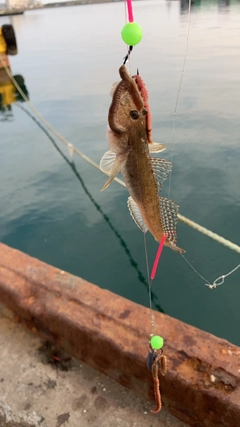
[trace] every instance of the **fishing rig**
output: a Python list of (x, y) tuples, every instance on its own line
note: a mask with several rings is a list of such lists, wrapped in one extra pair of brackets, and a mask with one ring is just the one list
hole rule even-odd
[[(155, 334), (154, 329), (154, 321), (152, 307), (152, 291), (151, 293), (152, 281), (155, 276), (158, 264), (165, 241), (169, 235), (165, 231), (161, 239), (151, 273), (149, 276), (149, 267), (146, 242), (145, 233), (146, 232), (143, 228), (144, 233), (144, 243), (146, 259), (147, 273), (148, 277), (149, 299), (150, 312), (151, 332), (149, 337), (147, 363), (147, 368), (151, 371), (153, 379), (155, 400), (156, 402), (156, 408), (151, 410), (152, 413), (158, 413), (162, 407), (160, 387), (159, 376), (159, 370), (162, 375), (166, 375), (167, 371), (167, 359), (163, 352), (164, 339), (160, 336)], [(128, 17), (128, 21), (122, 29), (121, 34), (123, 40), (128, 46), (127, 54), (124, 58), (123, 65), (125, 65), (129, 60), (133, 47), (141, 41), (142, 37), (142, 28), (134, 21), (132, 5), (132, 0), (126, 0), (125, 6), (126, 8), (126, 17)], [(170, 222), (173, 228), (174, 234), (176, 233), (175, 229), (177, 225)], [(151, 130), (148, 125), (148, 132), (151, 132)], [(168, 215), (167, 210), (164, 214)], [(170, 231), (168, 226), (168, 231)], [(150, 117), (150, 110), (149, 115)]]
[[(148, 344), (147, 367), (152, 373), (156, 404), (156, 408), (151, 412), (156, 413), (162, 409), (159, 378), (159, 370), (162, 375), (166, 375), (167, 371), (167, 360), (163, 352), (164, 339), (160, 336), (154, 334), (154, 322), (152, 310), (152, 293), (151, 289), (153, 280), (155, 276), (157, 267), (161, 254), (166, 236), (162, 236), (152, 270), (150, 275), (147, 260), (147, 268), (149, 283), (149, 301), (152, 331), (150, 335)], [(99, 165), (94, 162), (87, 156), (75, 147), (59, 133), (45, 120), (34, 106), (26, 95), (22, 90), (17, 81), (13, 76), (8, 66), (6, 58), (0, 56), (0, 62), (3, 67), (16, 88), (28, 105), (44, 126), (48, 129), (61, 141), (67, 146), (71, 160), (72, 160), (74, 152), (94, 167), (100, 170)], [(123, 64), (127, 64), (134, 47), (142, 40), (142, 29), (134, 20), (131, 0), (126, 0), (125, 5), (126, 8), (127, 22), (124, 26), (121, 33), (123, 41), (128, 45), (127, 53), (123, 60)], [(183, 216), (178, 213), (178, 219), (203, 234), (204, 234), (240, 254), (240, 247), (237, 245)], [(175, 120), (187, 56), (190, 25), (190, 15), (191, 1), (189, 1), (187, 32), (186, 49), (184, 57), (183, 66), (179, 84), (173, 116), (172, 137), (172, 146), (171, 159), (172, 157), (175, 134)], [(202, 276), (192, 265), (182, 253), (181, 255), (184, 259), (193, 270), (205, 283), (211, 290), (224, 283), (224, 279), (240, 268), (240, 264), (225, 275), (220, 276), (211, 283)], [(116, 177), (113, 179), (120, 185), (125, 186), (123, 181)], [(170, 194), (171, 182), (171, 176), (170, 174), (169, 189)], [(145, 233), (144, 235), (144, 243), (146, 248)]]

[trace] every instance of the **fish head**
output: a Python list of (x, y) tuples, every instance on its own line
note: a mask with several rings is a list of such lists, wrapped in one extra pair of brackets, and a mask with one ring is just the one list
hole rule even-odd
[(108, 133), (108, 139), (111, 150), (117, 153), (119, 153), (126, 149), (130, 148), (131, 143), (134, 139), (139, 139), (147, 144), (148, 139), (146, 130), (147, 128), (147, 118), (148, 110), (145, 108), (143, 99), (135, 79), (131, 77), (124, 65), (119, 68), (119, 73), (122, 80), (116, 85), (114, 85), (111, 92), (112, 96), (112, 102), (109, 110), (108, 121), (109, 126)]
[[(143, 81), (138, 75), (131, 77), (124, 65), (120, 67), (119, 72), (121, 79), (119, 83), (113, 85), (111, 92), (112, 102), (109, 109), (108, 120), (108, 126), (107, 137), (110, 149), (102, 158), (100, 164), (101, 170), (109, 175), (109, 179), (104, 185), (103, 190), (107, 188), (120, 171), (122, 171), (129, 159), (140, 156), (149, 156), (149, 152), (157, 153), (164, 150), (165, 146), (161, 144), (154, 143), (151, 138), (151, 121), (147, 118), (149, 113), (148, 108), (148, 95)], [(129, 156), (131, 151), (133, 157)]]

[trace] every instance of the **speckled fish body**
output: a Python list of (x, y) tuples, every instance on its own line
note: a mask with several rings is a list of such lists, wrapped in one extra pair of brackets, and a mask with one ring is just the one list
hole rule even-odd
[(117, 174), (121, 171), (124, 181), (129, 192), (128, 205), (131, 215), (138, 227), (144, 232), (149, 231), (159, 243), (163, 235), (166, 235), (165, 245), (178, 252), (185, 252), (176, 246), (177, 237), (176, 232), (178, 208), (173, 201), (158, 195), (164, 181), (172, 170), (172, 163), (167, 160), (149, 156), (153, 153), (158, 153), (165, 149), (165, 145), (152, 142), (151, 116), (148, 101), (147, 91), (140, 76), (130, 76), (125, 66), (121, 66), (119, 72), (121, 81), (115, 88), (111, 105), (109, 110), (108, 121), (109, 126), (107, 135), (110, 149), (103, 157), (100, 164), (101, 169), (111, 175), (103, 188), (105, 190)]

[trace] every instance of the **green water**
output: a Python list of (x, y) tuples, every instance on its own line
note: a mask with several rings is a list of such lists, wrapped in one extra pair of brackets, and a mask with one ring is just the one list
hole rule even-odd
[[(105, 192), (99, 192), (107, 178), (74, 154), (74, 166), (70, 164), (68, 150), (55, 139), (62, 153), (58, 151), (51, 140), (26, 113), (14, 105), (12, 119), (0, 122), (0, 237), (2, 242), (148, 307), (148, 295), (143, 236), (130, 217), (127, 207), (127, 191), (114, 182)], [(180, 207), (180, 213), (239, 245), (240, 241), (240, 121), (239, 117), (240, 105), (240, 2), (221, 3), (203, 1), (193, 4), (192, 11), (188, 53), (176, 118), (175, 141), (173, 148), (173, 170), (170, 196)], [(10, 58), (13, 74), (23, 74), (33, 104), (50, 123), (73, 144), (98, 163), (107, 149), (106, 124), (112, 83), (119, 79), (118, 70), (126, 51), (120, 36), (121, 29), (125, 22), (123, 2), (33, 11), (11, 18), (0, 18), (0, 24), (12, 22), (17, 35), (19, 54)], [(148, 87), (153, 121), (153, 137), (155, 141), (164, 143), (168, 149), (162, 156), (170, 159), (172, 143), (172, 120), (186, 46), (187, 28), (186, 5), (173, 1), (134, 1), (135, 20), (143, 27), (143, 41), (132, 51), (131, 68), (133, 74), (138, 68)], [(153, 283), (153, 306), (159, 310), (240, 345), (240, 269), (226, 279), (223, 285), (210, 291), (178, 254), (166, 248), (163, 252), (156, 277)], [(186, 249), (186, 257), (200, 273), (211, 282), (232, 269), (240, 262), (238, 254), (195, 231), (180, 222), (178, 226), (178, 245)], [(149, 234), (147, 241), (150, 266), (154, 259), (158, 245)], [(169, 185), (165, 182), (165, 197)]]

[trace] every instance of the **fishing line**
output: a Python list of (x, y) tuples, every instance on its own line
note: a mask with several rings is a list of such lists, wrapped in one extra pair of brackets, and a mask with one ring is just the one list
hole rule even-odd
[[(189, 0), (188, 3), (188, 7), (187, 28), (187, 32), (186, 45), (182, 69), (179, 82), (177, 93), (174, 110), (173, 114), (172, 129), (172, 134), (171, 153), (170, 157), (172, 163), (173, 159), (173, 154), (175, 143), (175, 139), (176, 117), (178, 109), (178, 108), (180, 93), (182, 85), (185, 69), (189, 43), (190, 30), (191, 14), (191, 0)], [(193, 266), (182, 253), (181, 255), (182, 257), (192, 269), (203, 281), (207, 282), (207, 283), (210, 287), (211, 285), (208, 280), (203, 277)], [(168, 194), (168, 198), (170, 198), (170, 194), (172, 179), (172, 173), (170, 173), (169, 182)]]
[[(126, 64), (130, 59), (130, 55), (133, 49), (133, 46), (127, 46), (127, 54), (124, 58), (123, 65), (127, 65)], [(125, 19), (125, 23), (130, 22), (129, 19), (127, 9), (127, 3), (125, 0), (124, 5)], [(130, 68), (130, 63), (129, 66)]]
[[(126, 23), (121, 32), (123, 41), (128, 45), (128, 49), (127, 54), (124, 59), (123, 66), (129, 61), (129, 70), (130, 68), (130, 55), (133, 49), (133, 45), (138, 43), (141, 39), (142, 35), (140, 34), (139, 40), (135, 39), (137, 33), (140, 27), (134, 23), (134, 18), (133, 14), (132, 1), (130, 0), (125, 0), (124, 5), (125, 3), (125, 21)], [(146, 263), (147, 274), (148, 286), (149, 306), (150, 312), (151, 335), (154, 335), (154, 322), (152, 306), (152, 280), (150, 276), (149, 263), (145, 231), (144, 234), (144, 247)], [(140, 196), (142, 199), (142, 193), (140, 188)], [(137, 168), (138, 172), (139, 175), (139, 168)], [(131, 76), (131, 71), (130, 74)]]
[[(173, 154), (175, 142), (175, 137), (176, 117), (177, 113), (180, 94), (184, 74), (185, 70), (187, 56), (188, 52), (189, 40), (190, 32), (191, 12), (191, 0), (189, 0), (188, 5), (188, 9), (187, 28), (187, 32), (186, 45), (183, 63), (181, 74), (178, 87), (175, 105), (173, 116), (172, 127), (172, 138), (171, 149), (171, 153), (170, 157), (172, 162), (173, 158)], [(172, 173), (170, 173), (169, 181), (168, 198), (170, 197), (170, 193), (172, 178)]]
[(199, 273), (187, 259), (182, 253), (181, 255), (182, 257), (194, 272), (205, 282), (207, 282), (206, 286), (209, 286), (207, 285), (211, 286), (211, 285), (207, 279)]
[(149, 303), (150, 317), (151, 331), (151, 335), (155, 335), (155, 327), (153, 311), (152, 306), (152, 280), (150, 277), (149, 263), (148, 256), (147, 246), (146, 239), (146, 233), (143, 233), (144, 237), (144, 246), (145, 252), (146, 264), (148, 283), (148, 289)]
[[(123, 28), (121, 33), (123, 41), (128, 45), (128, 51), (123, 64), (125, 65), (128, 60), (129, 60), (131, 52), (134, 46), (139, 43), (142, 37), (142, 31), (140, 26), (134, 22), (132, 6), (132, 0), (126, 0), (125, 5), (125, 16), (128, 15), (128, 21)], [(148, 291), (149, 301), (150, 317), (151, 331), (149, 345), (149, 351), (150, 359), (153, 355), (152, 362), (148, 366), (151, 371), (158, 350), (162, 349), (163, 343), (163, 338), (154, 334), (154, 320), (152, 306), (152, 274), (150, 278), (148, 254), (145, 232), (144, 233), (144, 247), (146, 260), (146, 264), (148, 283)], [(160, 397), (159, 386), (156, 392)], [(161, 252), (162, 251), (158, 251), (158, 261), (160, 256)], [(142, 199), (142, 192), (140, 187), (140, 196)], [(161, 409), (160, 405), (157, 411)], [(139, 175), (139, 168), (137, 168), (138, 172)], [(156, 265), (154, 268), (156, 272)], [(154, 272), (153, 277), (156, 276)], [(127, 8), (127, 14), (126, 11), (126, 6)]]
[(224, 283), (225, 279), (225, 277), (229, 276), (235, 272), (239, 267), (240, 269), (240, 264), (239, 264), (229, 272), (227, 274), (220, 276), (216, 279), (214, 280), (212, 284), (203, 276), (199, 273), (187, 259), (182, 253), (181, 255), (182, 257), (187, 263), (194, 272), (205, 282), (205, 286), (209, 287), (209, 289), (214, 289), (218, 286), (222, 285)]
[[(190, 30), (191, 5), (191, 0), (189, 0), (188, 5), (187, 33), (186, 44), (186, 45), (183, 63), (181, 74), (178, 87), (173, 116), (172, 127), (172, 138), (170, 158), (172, 163), (173, 157), (173, 153), (175, 142), (175, 131), (176, 117), (178, 106), (180, 94), (185, 68), (188, 50)], [(154, 262), (151, 274), (151, 279), (154, 279), (161, 254), (163, 248), (164, 242), (167, 237), (164, 234), (160, 242), (156, 256)], [(168, 196), (168, 200), (170, 197), (170, 193), (172, 178), (172, 174), (171, 172), (169, 177)]]
[[(148, 283), (149, 308), (150, 312), (150, 317), (151, 331), (149, 339), (148, 347), (147, 364), (148, 369), (152, 372), (154, 387), (154, 392), (156, 403), (156, 409), (150, 412), (156, 413), (160, 411), (162, 406), (161, 402), (160, 387), (158, 376), (159, 361), (166, 360), (162, 349), (164, 343), (164, 339), (160, 336), (154, 334), (154, 320), (152, 306), (152, 274), (150, 278), (148, 255), (145, 232), (144, 233), (144, 248), (145, 252)], [(125, 43), (129, 45), (128, 53), (124, 60), (124, 66), (128, 59), (129, 59), (132, 48), (135, 44), (139, 43), (142, 37), (142, 31), (140, 27), (136, 24), (133, 21), (132, 5), (131, 0), (126, 0), (128, 11), (128, 18), (129, 22), (125, 26), (122, 31), (122, 37)], [(157, 263), (160, 257), (161, 251), (160, 249), (158, 252), (156, 264), (153, 271), (156, 270)], [(140, 190), (140, 198), (143, 199), (142, 194), (141, 187)], [(137, 167), (138, 174), (139, 176), (139, 167)], [(156, 276), (154, 272), (153, 277)], [(144, 101), (144, 95), (143, 98)]]
[[(176, 115), (177, 115), (179, 101), (180, 93), (182, 85), (185, 69), (188, 51), (190, 31), (191, 15), (191, 0), (189, 0), (188, 5), (187, 29), (186, 46), (181, 74), (178, 87), (173, 116), (172, 129), (172, 136), (171, 153), (170, 157), (172, 162), (173, 158), (173, 154), (175, 142)], [(234, 272), (239, 268), (240, 264), (232, 270), (227, 274), (223, 276), (217, 277), (212, 284), (199, 273), (196, 269), (187, 259), (182, 253), (181, 256), (185, 261), (196, 274), (204, 281), (206, 286), (208, 286), (211, 290), (224, 283), (224, 278), (228, 276)], [(169, 178), (168, 198), (170, 197), (170, 193), (172, 180), (172, 172)], [(219, 278), (222, 280), (218, 283)]]
[[(224, 281), (225, 277), (226, 277), (230, 275), (236, 271), (240, 266), (240, 263), (239, 265), (235, 267), (235, 268), (225, 275), (220, 276), (216, 279), (214, 281), (212, 285), (204, 284), (207, 286), (211, 289), (213, 289), (217, 287), (218, 286), (219, 286), (224, 283), (225, 279)], [(219, 282), (217, 281), (222, 280)]]
[[(130, 68), (130, 55), (133, 49), (133, 46), (131, 45), (129, 46), (127, 46), (127, 54), (123, 59), (123, 65), (127, 65), (126, 64), (129, 60), (129, 70)], [(126, 26), (128, 22), (134, 22), (129, 20), (130, 19), (129, 17), (127, 1), (124, 2), (125, 18), (125, 20)], [(133, 20), (133, 15), (131, 15), (131, 19)], [(130, 6), (130, 7), (132, 11), (132, 6)]]

